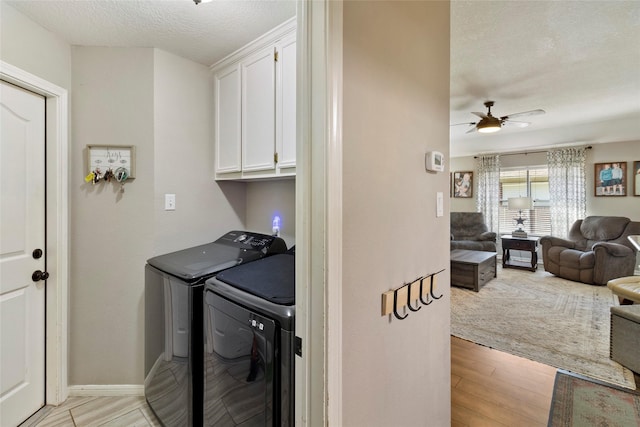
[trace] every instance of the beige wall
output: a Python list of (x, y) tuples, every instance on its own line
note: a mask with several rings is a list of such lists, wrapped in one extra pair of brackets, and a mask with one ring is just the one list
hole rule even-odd
[(250, 230), (267, 234), (272, 234), (272, 220), (275, 215), (281, 216), (281, 231), (280, 236), (286, 241), (288, 249), (295, 244), (295, 179), (285, 179), (281, 180), (258, 182), (253, 182), (247, 183), (247, 194), (246, 227)]
[[(449, 65), (449, 2), (344, 2), (344, 24), (343, 205), (343, 352), (343, 418), (341, 426), (442, 426), (450, 424), (450, 368), (449, 251), (449, 199), (445, 197), (444, 216), (436, 218), (436, 191), (448, 193), (448, 173), (426, 173), (423, 158), (427, 151), (438, 150), (448, 157)], [(445, 297), (402, 320), (380, 316), (381, 294), (419, 277), (445, 269), (438, 277), (438, 289)]]
[(70, 89), (71, 83), (71, 49), (69, 45), (57, 36), (36, 24), (24, 15), (0, 0), (0, 58), (4, 61), (23, 70), (35, 75), (65, 89)]
[[(232, 182), (216, 183), (212, 178), (213, 144), (210, 136), (213, 113), (212, 92), (209, 68), (166, 52), (156, 49), (154, 57), (154, 171), (154, 255), (168, 252), (212, 241), (231, 229), (244, 228), (246, 204), (246, 192), (244, 184)], [(164, 211), (164, 194), (176, 194), (176, 211)]]
[[(71, 239), (69, 384), (141, 384), (143, 377), (144, 262), (154, 251), (154, 111), (153, 98), (154, 50), (144, 48), (134, 49), (73, 47), (73, 77), (71, 131), (74, 142), (71, 147), (70, 201)], [(136, 179), (125, 184), (125, 192), (120, 194), (119, 185), (112, 183), (87, 184), (83, 178), (87, 174), (85, 158), (87, 144), (119, 144), (136, 146)]]
[[(640, 220), (640, 197), (633, 197), (632, 165), (634, 161), (640, 161), (640, 141), (628, 141), (596, 144), (592, 144), (592, 149), (587, 151), (586, 169), (587, 195), (586, 215), (612, 215), (625, 216), (637, 221)], [(594, 197), (594, 163), (616, 162), (617, 161), (627, 162), (627, 179), (629, 183), (626, 197)], [(505, 167), (546, 164), (546, 158), (544, 154), (510, 155), (501, 157), (501, 165)], [(475, 159), (470, 156), (465, 157), (457, 157), (450, 160), (450, 171), (475, 170)], [(475, 211), (476, 186), (473, 199), (451, 199), (451, 211), (457, 211), (468, 212)], [(478, 185), (476, 179), (473, 185)]]

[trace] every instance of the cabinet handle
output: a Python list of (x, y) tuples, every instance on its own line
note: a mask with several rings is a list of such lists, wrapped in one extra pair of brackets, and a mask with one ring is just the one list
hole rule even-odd
[(276, 163), (277, 165), (278, 161), (278, 154), (276, 151), (274, 154), (274, 163)]
[(278, 62), (278, 51), (274, 49), (274, 61), (277, 62)]

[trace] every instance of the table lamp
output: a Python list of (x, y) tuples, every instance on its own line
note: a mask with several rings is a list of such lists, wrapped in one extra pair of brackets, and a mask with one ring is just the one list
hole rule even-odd
[(508, 210), (519, 210), (519, 217), (514, 219), (516, 222), (517, 229), (513, 232), (512, 231), (512, 236), (517, 237), (527, 237), (527, 233), (523, 229), (525, 219), (522, 216), (522, 210), (527, 210), (532, 209), (533, 205), (533, 200), (529, 197), (519, 197), (515, 198), (508, 198)]

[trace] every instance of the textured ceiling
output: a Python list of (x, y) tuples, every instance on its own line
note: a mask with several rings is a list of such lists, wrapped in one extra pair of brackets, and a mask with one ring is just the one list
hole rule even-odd
[[(451, 156), (457, 156), (504, 151), (524, 151), (563, 145), (590, 144), (606, 142), (640, 140), (640, 1), (451, 1), (451, 83), (450, 124), (477, 121), (471, 111), (485, 112), (484, 100), (496, 101), (492, 111), (497, 116), (542, 108), (547, 114), (521, 119), (532, 122), (528, 128), (506, 128), (496, 134), (465, 133), (468, 128), (464, 125), (451, 127)], [(192, 0), (45, 0), (3, 0), (72, 45), (138, 47), (156, 47), (209, 66), (258, 36), (295, 15), (295, 0), (216, 0), (196, 6)]]
[(544, 109), (547, 114), (517, 119), (532, 122), (528, 128), (504, 128), (496, 134), (465, 133), (469, 128), (464, 125), (451, 127), (452, 155), (464, 155), (505, 151), (524, 151), (542, 147), (635, 140), (640, 141), (640, 1), (635, 1), (453, 1), (451, 8), (451, 108), (450, 123), (475, 122), (477, 118), (470, 111), (486, 112), (483, 101), (495, 100), (492, 112), (496, 117), (536, 109)]
[(197, 5), (191, 0), (22, 0), (16, 1), (2, 0), (45, 28), (61, 37), (71, 45), (122, 47), (156, 47), (206, 65), (210, 65), (296, 14), (296, 0), (217, 0)]

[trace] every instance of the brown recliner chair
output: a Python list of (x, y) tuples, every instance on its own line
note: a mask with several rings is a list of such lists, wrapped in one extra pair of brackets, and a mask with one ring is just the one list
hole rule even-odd
[(540, 239), (545, 270), (557, 276), (567, 279), (595, 285), (606, 285), (609, 280), (621, 277), (633, 275), (636, 259), (636, 250), (627, 238), (628, 235), (640, 234), (640, 222), (634, 222), (625, 217), (601, 216), (589, 216), (582, 220), (576, 221), (570, 229), (568, 239), (546, 236)]
[(485, 222), (483, 213), (479, 212), (450, 212), (450, 229), (451, 235), (450, 250), (461, 249), (481, 251), (496, 252), (496, 233), (488, 231), (488, 228)]

